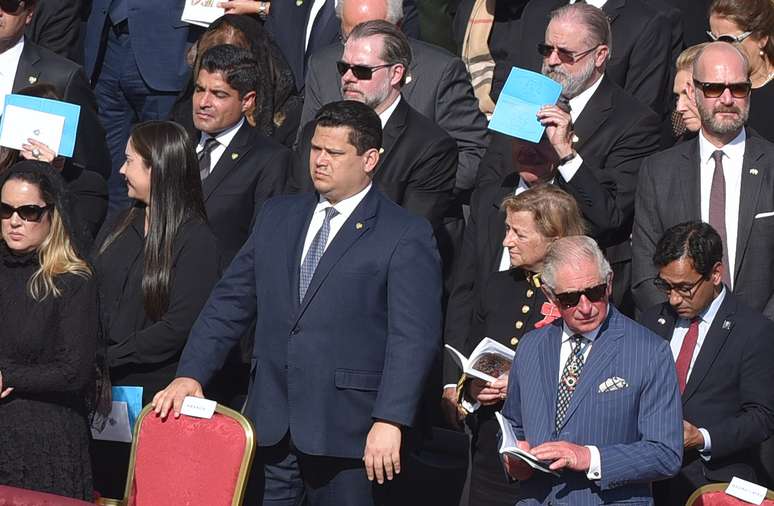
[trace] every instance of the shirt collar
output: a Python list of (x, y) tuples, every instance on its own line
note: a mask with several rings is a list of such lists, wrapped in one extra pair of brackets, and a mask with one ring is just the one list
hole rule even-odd
[(330, 207), (334, 207), (338, 211), (339, 215), (349, 216), (360, 203), (371, 188), (373, 183), (369, 183), (365, 188), (356, 194), (342, 200), (333, 206), (327, 199), (320, 195), (315, 209), (315, 213), (322, 211)]
[(746, 133), (743, 127), (738, 135), (727, 144), (720, 148), (715, 146), (707, 140), (702, 129), (698, 137), (701, 163), (706, 163), (712, 159), (712, 154), (719, 149), (723, 151), (725, 158), (743, 160), (746, 138)]
[(24, 37), (22, 36), (16, 44), (4, 52), (0, 54), (0, 75), (4, 75), (7, 71), (10, 74), (15, 75), (24, 46)]
[[(562, 341), (563, 343), (569, 340), (573, 336), (577, 334), (577, 333), (573, 331), (563, 322), (563, 328)], [(593, 330), (589, 332), (580, 334), (590, 342), (593, 343), (597, 337), (599, 333), (600, 329), (602, 325)], [(610, 309), (608, 305), (608, 313)]]
[(602, 74), (597, 81), (588, 88), (576, 96), (569, 100), (571, 119), (575, 122), (600, 85), (603, 78), (604, 78), (604, 74)]
[[(702, 311), (697, 316), (701, 323), (711, 325), (726, 295), (726, 289), (724, 285), (722, 290), (714, 300)], [(681, 324), (687, 327), (691, 321), (681, 318)]]
[(399, 94), (392, 104), (379, 115), (381, 121), (382, 129), (384, 129), (389, 119), (396, 108), (401, 99), (401, 95)]
[[(218, 142), (221, 145), (225, 147), (229, 145), (235, 136), (237, 132), (242, 126), (245, 120), (243, 115), (238, 123), (216, 134), (214, 137)], [(199, 146), (203, 146), (205, 141), (209, 138), (213, 137), (212, 135), (202, 132), (200, 141)]]

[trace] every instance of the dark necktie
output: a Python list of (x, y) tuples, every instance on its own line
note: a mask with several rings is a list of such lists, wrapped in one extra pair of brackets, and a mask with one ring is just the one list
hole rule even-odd
[(199, 159), (200, 177), (203, 182), (206, 179), (210, 173), (211, 169), (211, 157), (212, 151), (218, 147), (219, 143), (215, 137), (208, 137), (205, 141), (202, 151), (199, 154)]
[(723, 277), (723, 281), (730, 290), (731, 268), (729, 261), (726, 228), (726, 187), (722, 160), (723, 156), (723, 151), (715, 150), (712, 155), (715, 165), (710, 191), (709, 210), (709, 223), (718, 233), (722, 239), (723, 247), (723, 264), (724, 268)]
[(322, 225), (315, 236), (300, 267), (299, 286), (299, 302), (302, 302), (320, 259), (324, 253), (330, 231), (330, 220), (340, 213), (333, 207), (330, 207), (325, 210), (325, 217)]
[(684, 392), (687, 381), (688, 371), (689, 371), (692, 359), (698, 339), (699, 319), (696, 318), (691, 321), (688, 331), (685, 336), (680, 349), (676, 362), (676, 368), (681, 395)]
[(570, 354), (564, 366), (558, 388), (557, 395), (555, 425), (556, 431), (561, 428), (574, 391), (577, 387), (582, 369), (584, 364), (583, 351), (584, 351), (583, 342), (585, 339), (581, 334), (575, 334), (570, 338), (571, 350)]
[(108, 16), (112, 25), (115, 26), (123, 21), (128, 19), (128, 15), (127, 0), (112, 0), (109, 7)]

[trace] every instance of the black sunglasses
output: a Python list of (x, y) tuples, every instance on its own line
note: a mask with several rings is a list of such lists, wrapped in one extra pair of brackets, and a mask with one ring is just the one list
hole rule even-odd
[(565, 309), (568, 309), (577, 306), (580, 301), (581, 296), (585, 296), (589, 301), (594, 303), (602, 300), (606, 297), (607, 291), (607, 282), (578, 291), (559, 293), (555, 293), (554, 296), (559, 304)]
[(49, 208), (50, 206), (26, 205), (15, 207), (5, 203), (0, 203), (0, 219), (10, 219), (16, 212), (22, 220), (29, 222), (39, 222), (44, 214)]
[(593, 47), (587, 50), (579, 52), (573, 52), (566, 49), (541, 43), (537, 43), (537, 47), (538, 53), (545, 58), (549, 58), (555, 50), (560, 61), (565, 64), (571, 64), (576, 62), (599, 47), (599, 45)]
[(373, 76), (373, 72), (379, 69), (389, 67), (396, 64), (386, 64), (373, 66), (359, 65), (352, 65), (342, 61), (336, 61), (337, 68), (340, 75), (344, 76), (350, 69), (357, 80), (370, 80)]
[(23, 0), (0, 0), (0, 8), (5, 12), (9, 13), (13, 13), (17, 12), (23, 3)]
[(751, 82), (729, 83), (721, 83), (703, 82), (693, 78), (693, 81), (697, 87), (699, 87), (706, 98), (718, 98), (723, 94), (726, 88), (730, 90), (731, 94), (734, 98), (745, 98), (750, 94), (751, 88)]
[(681, 285), (676, 286), (671, 284), (659, 276), (653, 279), (653, 283), (655, 287), (667, 295), (674, 291), (674, 292), (684, 298), (691, 298), (696, 287), (707, 278), (701, 277), (690, 285)]

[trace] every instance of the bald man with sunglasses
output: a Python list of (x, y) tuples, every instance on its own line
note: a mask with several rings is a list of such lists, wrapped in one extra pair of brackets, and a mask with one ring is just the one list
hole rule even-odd
[(723, 240), (723, 283), (740, 301), (774, 320), (774, 144), (766, 141), (745, 126), (751, 105), (750, 96), (749, 64), (745, 56), (735, 45), (719, 41), (707, 45), (696, 58), (688, 91), (695, 101), (700, 116), (701, 130), (696, 138), (649, 157), (643, 162), (637, 187), (632, 241), (633, 259), (633, 292), (637, 306), (642, 311), (665, 300), (664, 294), (655, 287), (652, 280), (659, 274), (651, 261), (658, 241), (666, 229), (679, 223), (700, 220), (712, 225)]

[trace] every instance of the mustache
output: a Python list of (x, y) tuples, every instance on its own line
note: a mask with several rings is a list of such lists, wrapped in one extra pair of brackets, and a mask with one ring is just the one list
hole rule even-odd
[(741, 114), (741, 109), (735, 106), (728, 106), (718, 105), (713, 109), (713, 113), (730, 113)]

